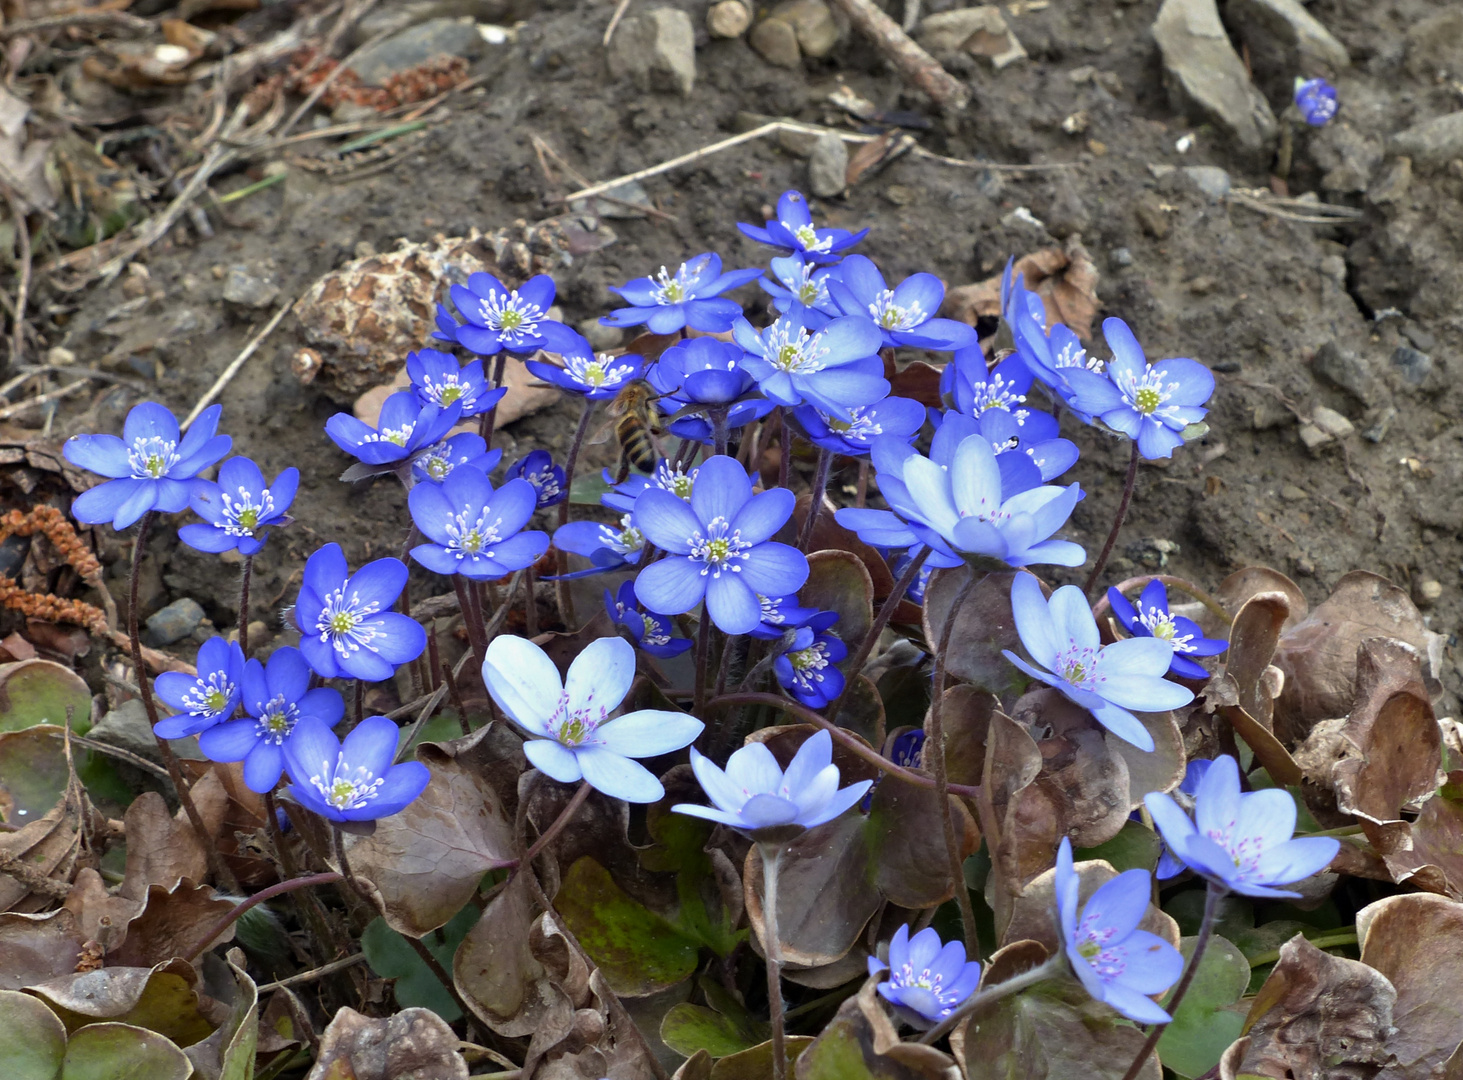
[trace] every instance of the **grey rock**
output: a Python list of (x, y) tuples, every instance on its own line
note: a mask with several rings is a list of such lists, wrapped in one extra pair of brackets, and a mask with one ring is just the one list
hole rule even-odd
[(1418, 21), (1407, 29), (1406, 66), (1412, 74), (1428, 79), (1441, 81), (1449, 76), (1456, 78), (1463, 74), (1463, 8), (1449, 4), (1449, 9)]
[(750, 26), (752, 19), (752, 12), (745, 0), (719, 0), (708, 8), (706, 19), (707, 30), (712, 37), (728, 39), (740, 37)]
[(271, 273), (258, 271), (251, 267), (236, 265), (228, 269), (222, 293), (223, 300), (246, 307), (261, 308), (272, 306), (279, 295), (280, 289)]
[(186, 597), (173, 602), (150, 616), (146, 621), (145, 639), (150, 646), (159, 647), (172, 644), (190, 635), (204, 618), (204, 610), (195, 600)]
[(1374, 404), (1378, 394), (1377, 382), (1366, 362), (1354, 352), (1342, 348), (1333, 341), (1324, 344), (1318, 349), (1312, 364), (1312, 369), (1316, 376), (1335, 387), (1349, 393), (1364, 405)]
[(799, 68), (801, 61), (801, 49), (798, 43), (796, 30), (791, 24), (782, 20), (767, 18), (752, 27), (747, 41), (771, 65), (792, 69)]
[(947, 54), (963, 51), (986, 59), (998, 70), (1027, 56), (1026, 51), (1007, 24), (997, 5), (981, 5), (929, 15), (921, 22), (916, 32), (916, 40), (932, 53)]
[(694, 26), (688, 14), (676, 8), (661, 7), (624, 20), (611, 43), (609, 58), (611, 73), (618, 78), (628, 78), (642, 91), (670, 92), (690, 97), (696, 77)]
[(814, 58), (821, 58), (829, 55), (843, 35), (842, 28), (827, 3), (822, 0), (785, 0), (770, 11), (769, 19), (783, 21), (792, 26), (802, 55)]
[(623, 331), (619, 328), (603, 324), (595, 316), (580, 322), (577, 327), (579, 331), (596, 351), (608, 351), (619, 347), (623, 340)]
[(1348, 193), (1364, 191), (1384, 156), (1384, 146), (1380, 139), (1360, 130), (1344, 120), (1337, 120), (1320, 129), (1312, 129), (1309, 146), (1312, 157), (1325, 172), (1320, 183), (1324, 190)]
[(1437, 347), (1437, 339), (1428, 331), (1414, 322), (1408, 321), (1402, 325), (1402, 332), (1415, 347), (1425, 352), (1433, 350)]
[(1308, 450), (1314, 451), (1332, 440), (1332, 436), (1310, 421), (1302, 423), (1297, 430), (1298, 436)]
[(1125, 247), (1119, 247), (1109, 251), (1109, 261), (1112, 266), (1116, 268), (1125, 268), (1131, 266), (1134, 261), (1133, 255), (1129, 248)]
[(1227, 0), (1225, 10), (1226, 20), (1249, 50), (1253, 70), (1288, 81), (1297, 71), (1314, 75), (1319, 69), (1334, 73), (1350, 66), (1350, 58), (1344, 46), (1312, 15), (1296, 0)]
[(1373, 204), (1380, 205), (1394, 204), (1401, 201), (1406, 195), (1410, 187), (1412, 179), (1412, 160), (1404, 155), (1395, 160), (1379, 182), (1371, 185), (1367, 190), (1367, 197)]
[(1183, 172), (1198, 189), (1215, 201), (1220, 201), (1229, 193), (1231, 186), (1230, 176), (1222, 167), (1201, 165), (1184, 167)]
[(1332, 254), (1324, 256), (1320, 261), (1319, 265), (1320, 273), (1338, 286), (1344, 288), (1347, 275), (1347, 266), (1344, 256)]
[(351, 66), (364, 84), (378, 85), (390, 76), (412, 68), (441, 55), (474, 58), (482, 52), (485, 44), (472, 19), (433, 18), (407, 28), (369, 47), (352, 61)]
[(1325, 406), (1316, 406), (1312, 412), (1311, 423), (1329, 436), (1336, 438), (1343, 438), (1353, 433), (1355, 428), (1352, 422), (1342, 414)]
[(1456, 158), (1463, 157), (1463, 111), (1457, 111), (1410, 127), (1396, 135), (1393, 140), (1394, 147), (1400, 153), (1410, 156), (1415, 163), (1441, 167)]
[[(87, 737), (131, 752), (150, 761), (161, 761), (161, 754), (141, 699), (133, 698), (122, 703), (108, 712), (87, 732)], [(202, 759), (196, 736), (169, 741), (169, 746), (178, 757), (189, 759)]]
[(1124, 550), (1130, 560), (1149, 569), (1160, 569), (1167, 566), (1171, 558), (1181, 553), (1181, 546), (1176, 542), (1162, 537), (1147, 537), (1127, 544)]
[(822, 135), (818, 132), (811, 130), (800, 130), (782, 129), (777, 134), (779, 146), (784, 150), (798, 157), (809, 158)]
[(1398, 409), (1390, 405), (1383, 409), (1377, 418), (1363, 433), (1363, 438), (1373, 443), (1381, 443), (1388, 433), (1393, 422), (1398, 415)]
[(1162, 55), (1170, 97), (1178, 108), (1196, 110), (1216, 123), (1248, 150), (1261, 150), (1273, 139), (1278, 127), (1268, 104), (1252, 83), (1244, 65), (1231, 44), (1218, 15), (1215, 0), (1165, 0), (1151, 29)]
[(1433, 367), (1432, 357), (1427, 353), (1407, 345), (1399, 345), (1392, 354), (1392, 363), (1401, 373), (1406, 382), (1414, 386), (1420, 386), (1425, 382)]
[(812, 193), (819, 198), (827, 198), (839, 195), (845, 190), (848, 159), (846, 145), (839, 135), (831, 132), (820, 136), (809, 159), (809, 182)]
[(356, 25), (352, 35), (351, 46), (357, 48), (380, 34), (393, 34), (429, 20), (442, 18), (453, 19), (469, 18), (476, 22), (499, 23), (512, 17), (510, 0), (392, 0), (392, 2), (379, 5), (363, 17)]

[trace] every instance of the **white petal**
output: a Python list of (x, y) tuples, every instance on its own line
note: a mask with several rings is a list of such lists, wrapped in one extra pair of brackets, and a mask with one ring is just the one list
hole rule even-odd
[(653, 803), (664, 797), (664, 790), (659, 780), (637, 762), (599, 747), (581, 748), (576, 755), (585, 779), (597, 790), (612, 797), (635, 803)]
[(749, 794), (774, 793), (781, 788), (783, 773), (771, 751), (763, 743), (751, 743), (733, 753), (727, 762), (726, 773), (728, 781)]
[(573, 783), (582, 779), (582, 773), (575, 753), (553, 739), (530, 739), (523, 744), (524, 753), (530, 763), (542, 773), (561, 783)]
[(566, 712), (573, 713), (588, 708), (602, 708), (606, 715), (618, 707), (629, 690), (635, 674), (635, 648), (620, 637), (605, 637), (593, 641), (580, 652), (571, 663), (564, 686), (567, 693)]
[(526, 729), (537, 734), (549, 735), (547, 721), (557, 708), (563, 687), (556, 667), (541, 648), (526, 639), (511, 635), (499, 635), (488, 647), (482, 671), (484, 681), (495, 702), (511, 717)]
[(704, 728), (704, 724), (687, 713), (651, 710), (641, 710), (616, 718), (598, 729), (593, 740), (594, 744), (614, 753), (633, 758), (652, 757), (678, 750), (688, 745), (698, 737)]

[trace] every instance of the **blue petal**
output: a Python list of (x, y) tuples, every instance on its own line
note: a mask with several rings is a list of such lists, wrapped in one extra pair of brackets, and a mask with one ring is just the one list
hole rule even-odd
[(683, 614), (690, 611), (700, 602), (706, 591), (708, 578), (701, 573), (702, 567), (682, 556), (672, 555), (643, 568), (635, 579), (636, 594), (643, 606), (655, 613), (667, 615)]

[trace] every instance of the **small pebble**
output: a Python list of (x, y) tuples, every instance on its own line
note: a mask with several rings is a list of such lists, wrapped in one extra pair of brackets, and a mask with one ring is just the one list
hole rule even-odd
[(204, 618), (204, 610), (195, 600), (186, 597), (177, 600), (156, 612), (146, 620), (145, 640), (150, 646), (157, 647), (170, 645), (188, 636), (197, 628)]
[(1116, 268), (1124, 268), (1132, 265), (1134, 261), (1133, 255), (1130, 249), (1126, 247), (1118, 247), (1110, 251), (1109, 256), (1109, 260), (1112, 266)]
[(1439, 581), (1432, 579), (1426, 579), (1417, 583), (1414, 592), (1415, 599), (1420, 607), (1432, 606), (1442, 596), (1443, 588)]

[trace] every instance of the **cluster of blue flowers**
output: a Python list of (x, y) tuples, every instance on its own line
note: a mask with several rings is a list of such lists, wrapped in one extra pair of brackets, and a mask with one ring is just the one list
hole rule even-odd
[[(565, 577), (624, 571), (632, 576), (603, 598), (615, 634), (584, 646), (564, 675), (538, 644), (510, 634), (476, 642), (487, 694), (523, 733), (526, 759), (544, 776), (640, 804), (665, 798), (658, 773), (640, 762), (685, 750), (704, 732), (702, 721), (681, 710), (621, 710), (641, 664), (672, 660), (694, 648), (676, 620), (699, 610), (702, 680), (710, 629), (755, 640), (772, 678), (806, 710), (835, 707), (851, 674), (836, 614), (799, 601), (811, 564), (790, 536), (796, 497), (786, 486), (760, 490), (747, 443), (728, 454), (728, 435), (773, 414), (819, 449), (821, 477), (833, 455), (867, 461), (886, 507), (842, 507), (835, 521), (883, 554), (916, 605), (934, 568), (1082, 566), (1088, 552), (1060, 535), (1085, 492), (1060, 478), (1078, 461), (1077, 445), (1059, 434), (1062, 412), (1131, 441), (1136, 457), (1165, 458), (1200, 430), (1215, 381), (1205, 366), (1185, 357), (1150, 362), (1123, 321), (1103, 322), (1109, 359), (1094, 357), (1007, 265), (1000, 304), (1012, 349), (990, 362), (972, 326), (938, 317), (945, 289), (934, 275), (918, 272), (891, 286), (870, 259), (849, 252), (865, 234), (817, 227), (801, 194), (786, 192), (764, 226), (740, 225), (746, 237), (775, 249), (769, 270), (726, 270), (713, 252), (615, 289), (626, 303), (601, 321), (678, 338), (657, 356), (597, 354), (583, 337), (553, 318), (554, 282), (541, 274), (513, 290), (488, 274), (473, 274), (438, 312), (436, 338), (475, 355), (468, 363), (429, 347), (406, 357), (411, 387), (388, 397), (374, 426), (346, 413), (330, 418), (325, 433), (357, 462), (345, 478), (393, 474), (403, 483), (415, 539), (409, 559), (456, 584), (467, 620), (477, 617), (474, 585), (535, 567), (552, 546), (588, 562)], [(202, 644), (195, 676), (167, 672), (154, 685), (171, 713), (155, 725), (159, 738), (196, 736), (209, 759), (240, 763), (250, 789), (270, 793), (288, 776), (291, 799), (337, 823), (399, 812), (427, 786), (425, 767), (397, 763), (399, 728), (386, 717), (360, 718), (341, 742), (345, 700), (326, 680), (386, 681), (427, 650), (426, 631), (398, 605), (410, 571), (404, 559), (381, 558), (352, 570), (336, 543), (310, 554), (292, 613), (301, 641), (260, 661), (221, 637)], [(1074, 585), (1047, 593), (1033, 573), (1016, 573), (1009, 598), (1022, 649), (1004, 655), (1031, 680), (1058, 690), (1119, 739), (1152, 750), (1143, 715), (1182, 707), (1222, 643), (1170, 609), (1164, 585), (1152, 581), (1135, 602), (1113, 589), (1107, 599), (1125, 637), (1104, 644), (1092, 606)], [(122, 529), (152, 513), (197, 512), (178, 536), (199, 551), (255, 557), (273, 529), (288, 527), (300, 474), (287, 468), (271, 481), (247, 458), (223, 460), (214, 482), (201, 476), (230, 452), (216, 405), (185, 435), (168, 409), (143, 402), (128, 416), (122, 436), (76, 436), (65, 456), (108, 479), (75, 500), (77, 518)], [(550, 534), (529, 528), (537, 512), (569, 500), (578, 443), (563, 464), (536, 449), (492, 479), (502, 460), (485, 438), (504, 389), (484, 376), (483, 357), (519, 356), (533, 375), (594, 407), (643, 380), (680, 451), (601, 495), (612, 521), (571, 520)], [(1166, 844), (1165, 873), (1190, 869), (1219, 889), (1269, 897), (1330, 862), (1335, 840), (1293, 839), (1295, 804), (1283, 791), (1240, 794), (1236, 763), (1224, 758), (1186, 783), (1196, 817), (1165, 794), (1146, 801)], [(1153, 886), (1144, 870), (1118, 875), (1081, 903), (1070, 843), (1063, 841), (1053, 876), (1065, 962), (1090, 993), (1135, 1021), (1162, 1023), (1170, 1017), (1153, 999), (1178, 979), (1183, 963), (1173, 946), (1140, 928)], [(842, 787), (827, 730), (806, 738), (785, 771), (761, 742), (734, 751), (723, 769), (692, 747), (690, 764), (711, 805), (679, 804), (672, 809), (739, 830), (767, 851), (860, 805), (872, 781)], [(869, 970), (898, 1016), (920, 1027), (942, 1023), (978, 993), (982, 972), (959, 945), (902, 926)], [(945, 354), (939, 409), (891, 394), (892, 351), (907, 348)], [(772, 299), (770, 320), (757, 327), (727, 293), (756, 281)], [(917, 730), (895, 744), (896, 766), (919, 768), (931, 749)]]

